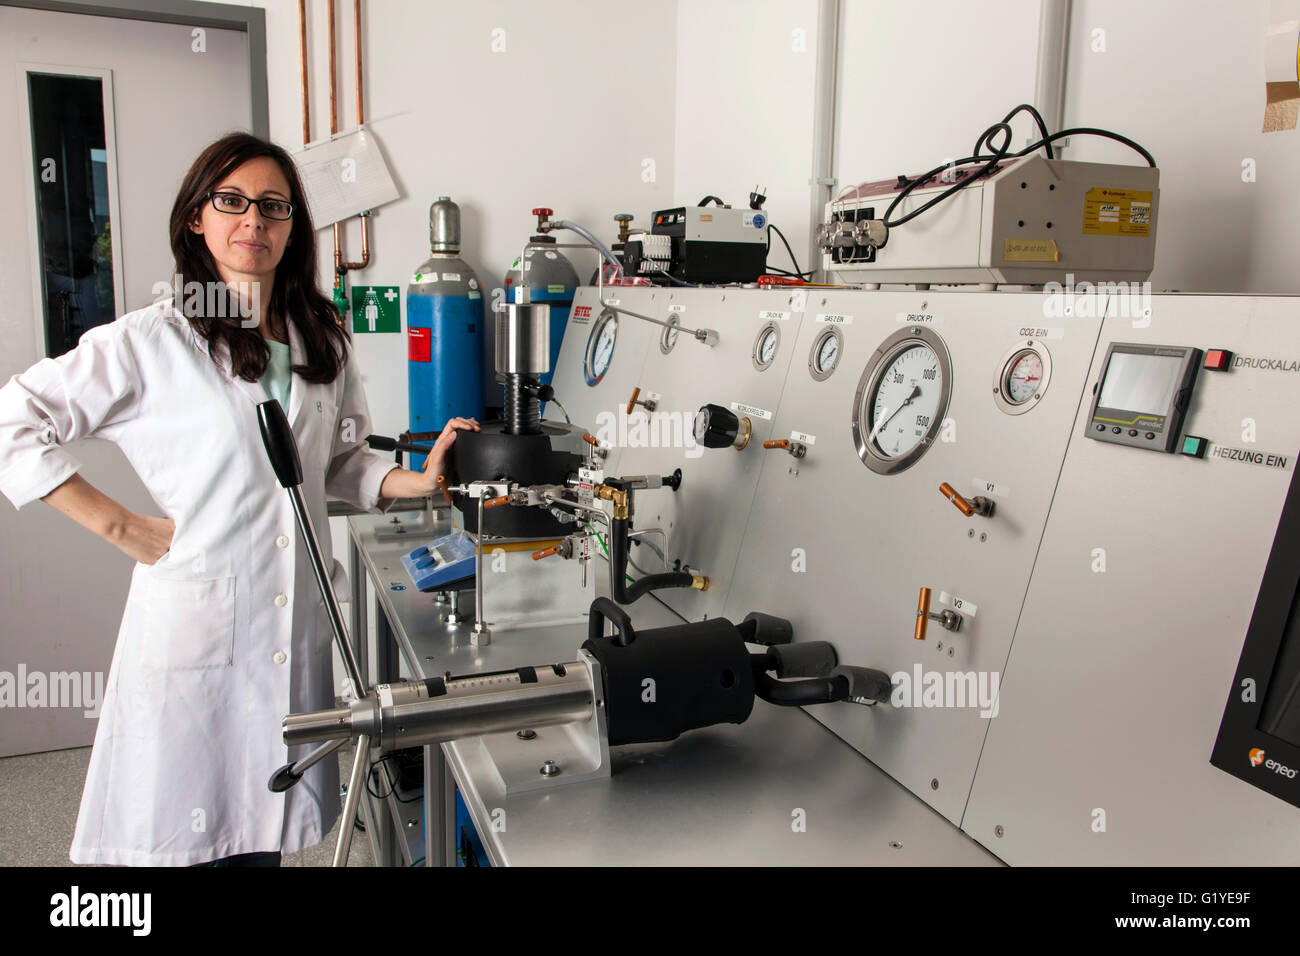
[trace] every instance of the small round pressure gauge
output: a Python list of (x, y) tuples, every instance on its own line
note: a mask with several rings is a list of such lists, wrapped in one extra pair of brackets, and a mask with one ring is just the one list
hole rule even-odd
[(614, 352), (617, 334), (617, 314), (607, 309), (601, 313), (589, 337), (584, 365), (584, 374), (588, 386), (595, 386), (602, 380), (610, 366)]
[(752, 357), (755, 368), (759, 371), (763, 371), (771, 366), (776, 356), (780, 338), (780, 331), (774, 322), (769, 322), (760, 329), (755, 340)]
[(993, 388), (995, 404), (1004, 412), (1013, 415), (1023, 414), (1039, 402), (1045, 393), (1050, 379), (1051, 369), (1051, 358), (1045, 346), (1035, 340), (1027, 340), (1008, 351), (1002, 358)]
[(808, 363), (811, 376), (815, 381), (824, 381), (834, 372), (842, 352), (843, 340), (839, 327), (829, 326), (815, 336)]
[(667, 320), (668, 324), (664, 329), (661, 335), (659, 345), (660, 349), (663, 354), (669, 354), (675, 346), (679, 332), (679, 318), (676, 313)]

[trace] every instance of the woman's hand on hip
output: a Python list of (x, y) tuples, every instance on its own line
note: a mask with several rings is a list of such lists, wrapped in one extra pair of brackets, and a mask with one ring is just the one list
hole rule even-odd
[(137, 561), (149, 565), (157, 563), (170, 549), (176, 525), (172, 519), (138, 514), (132, 514), (125, 523), (119, 534), (113, 542), (120, 550)]
[(175, 526), (171, 519), (137, 514), (128, 510), (115, 500), (105, 495), (78, 474), (74, 474), (41, 499), (140, 563), (153, 564), (169, 550)]

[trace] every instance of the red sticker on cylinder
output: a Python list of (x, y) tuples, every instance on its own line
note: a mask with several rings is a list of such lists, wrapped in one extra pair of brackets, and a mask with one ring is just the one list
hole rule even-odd
[(431, 330), (427, 328), (415, 327), (408, 327), (408, 360), (414, 362), (431, 362)]

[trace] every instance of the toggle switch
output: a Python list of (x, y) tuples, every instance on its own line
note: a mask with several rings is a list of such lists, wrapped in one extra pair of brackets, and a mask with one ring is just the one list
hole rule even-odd
[(640, 400), (639, 397), (641, 390), (638, 385), (634, 390), (626, 408), (626, 414), (631, 415), (636, 406), (640, 405), (648, 412), (653, 412), (657, 406), (657, 401), (653, 399)]
[(978, 516), (991, 517), (995, 509), (995, 504), (992, 500), (982, 496), (978, 496), (968, 500), (959, 494), (950, 484), (945, 482), (940, 485), (939, 491), (962, 512), (966, 517)]
[(782, 439), (778, 440), (768, 440), (763, 442), (763, 449), (784, 449), (793, 457), (797, 459), (805, 458), (807, 451), (807, 446), (803, 443), (787, 439)]
[(914, 636), (916, 640), (925, 640), (929, 621), (934, 620), (947, 630), (954, 632), (960, 631), (962, 619), (958, 613), (950, 609), (945, 609), (936, 613), (930, 612), (931, 598), (931, 589), (927, 587), (921, 587), (919, 595)]

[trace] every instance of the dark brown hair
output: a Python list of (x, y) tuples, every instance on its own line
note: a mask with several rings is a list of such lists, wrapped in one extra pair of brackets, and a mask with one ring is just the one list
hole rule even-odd
[(239, 312), (232, 294), (223, 284), (203, 235), (194, 233), (189, 227), (200, 216), (207, 197), (231, 172), (250, 160), (267, 156), (276, 162), (288, 183), (294, 209), (290, 237), (276, 271), (269, 310), (284, 323), (292, 321), (301, 334), (305, 346), (307, 365), (295, 365), (292, 370), (309, 382), (332, 383), (346, 363), (348, 335), (333, 304), (318, 289), (315, 233), (295, 165), (285, 149), (251, 134), (236, 131), (214, 142), (198, 156), (183, 181), (170, 214), (170, 241), (180, 285), (176, 295), (193, 282), (200, 288), (219, 288), (225, 292), (231, 307), (212, 310), (220, 314), (209, 314), (209, 295), (187, 297), (182, 311), (196, 332), (207, 342), (210, 357), (215, 361), (214, 346), (223, 341), (229, 350), (232, 374), (249, 381), (258, 381), (270, 361), (270, 349), (258, 329), (240, 327)]

